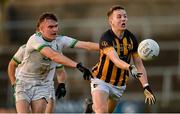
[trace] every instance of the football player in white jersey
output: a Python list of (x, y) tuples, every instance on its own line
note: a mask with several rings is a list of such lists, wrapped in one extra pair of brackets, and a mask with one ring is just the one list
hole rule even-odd
[[(22, 45), (18, 50), (10, 61), (8, 67), (8, 74), (11, 84), (13, 88), (13, 93), (15, 92), (14, 89), (14, 88), (16, 84), (16, 79), (15, 75), (18, 71), (18, 65), (22, 62), (24, 54), (25, 49), (25, 45)], [(64, 97), (66, 93), (65, 84), (65, 78), (67, 74), (65, 70), (63, 65), (60, 64), (56, 66), (56, 70), (57, 80), (59, 84), (58, 88), (58, 93), (56, 93), (58, 96), (58, 98), (63, 97)], [(55, 97), (53, 95), (52, 97), (52, 99), (49, 99), (46, 109), (45, 113), (52, 113), (54, 108), (54, 103)], [(53, 69), (52, 72), (49, 73), (47, 77), (47, 80), (53, 81), (54, 75)], [(54, 93), (53, 91), (52, 95), (54, 94)]]
[[(91, 73), (87, 68), (83, 67), (81, 63), (78, 63), (68, 58), (61, 53), (58, 52), (58, 45), (57, 47), (59, 41), (57, 40), (58, 24), (57, 19), (55, 15), (51, 13), (46, 13), (42, 15), (41, 15), (38, 21), (37, 28), (37, 32), (31, 36), (26, 44), (25, 52), (24, 55), (23, 60), (19, 67), (18, 72), (16, 77), (18, 77), (18, 80), (16, 80), (15, 92), (16, 100), (16, 108), (18, 113), (26, 113), (30, 112), (29, 107), (31, 107), (33, 113), (41, 113), (45, 112), (46, 105), (48, 100), (49, 100), (49, 97), (54, 89), (54, 85), (51, 81), (47, 80), (47, 74), (55, 69), (57, 63), (76, 68), (81, 71), (84, 75), (83, 76), (85, 80), (89, 80), (91, 76)], [(78, 41), (74, 40), (76, 42), (70, 43), (73, 47), (74, 45), (78, 48), (83, 48), (91, 50), (99, 50), (99, 47), (97, 43), (85, 42), (81, 41), (77, 42)]]
[[(15, 70), (17, 74), (18, 69), (18, 65), (22, 62), (24, 53), (25, 51), (25, 45), (22, 45), (15, 54), (9, 63), (8, 70), (9, 78), (11, 82), (11, 84), (14, 90), (14, 88), (16, 79), (15, 74)], [(87, 42), (79, 41), (70, 37), (64, 36), (59, 36), (57, 37), (58, 45), (58, 50), (61, 54), (63, 48), (68, 48), (66, 47), (75, 48), (80, 48), (90, 50), (88, 47), (89, 46), (89, 42)], [(56, 95), (58, 99), (65, 96), (66, 92), (65, 85), (65, 78), (67, 74), (65, 70), (64, 69), (63, 65), (60, 64), (56, 66), (56, 72), (57, 78), (59, 85), (58, 83), (58, 88), (56, 90)], [(46, 113), (50, 113), (53, 112), (54, 106), (54, 102), (55, 98), (51, 97), (53, 98), (48, 101), (48, 104), (46, 108)], [(54, 69), (50, 71), (47, 77), (47, 80), (53, 81), (54, 75)], [(83, 44), (87, 46), (85, 46), (79, 45), (79, 44)], [(93, 50), (95, 49), (90, 49)]]

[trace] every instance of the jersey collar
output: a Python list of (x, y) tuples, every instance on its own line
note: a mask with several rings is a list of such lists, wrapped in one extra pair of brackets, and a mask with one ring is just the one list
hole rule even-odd
[(120, 40), (124, 38), (124, 35), (126, 31), (126, 28), (124, 31), (121, 37), (120, 38), (116, 36), (116, 34), (112, 31), (114, 30), (110, 29), (110, 33), (112, 34), (114, 38), (116, 38)]
[(49, 40), (44, 38), (42, 35), (42, 33), (37, 31), (35, 34), (38, 35), (38, 36), (43, 38), (43, 40), (45, 40), (47, 42), (52, 42), (54, 40)]

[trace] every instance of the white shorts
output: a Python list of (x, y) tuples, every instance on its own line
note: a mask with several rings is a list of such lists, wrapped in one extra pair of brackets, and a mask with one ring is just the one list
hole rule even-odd
[(30, 103), (31, 101), (38, 100), (44, 98), (45, 98), (47, 102), (48, 102), (51, 97), (54, 101), (55, 100), (54, 83), (53, 81), (49, 82), (51, 81), (41, 81), (37, 82), (39, 81), (32, 82), (34, 81), (30, 82), (26, 82), (21, 80), (19, 80), (16, 82), (15, 93), (16, 102), (20, 100), (25, 100), (29, 102)]
[(91, 93), (97, 90), (99, 90), (107, 92), (109, 95), (109, 97), (115, 100), (119, 100), (122, 95), (123, 94), (125, 89), (126, 89), (126, 86), (122, 86), (118, 87), (120, 86), (115, 86), (111, 84), (105, 82), (97, 78), (92, 78), (91, 81)]

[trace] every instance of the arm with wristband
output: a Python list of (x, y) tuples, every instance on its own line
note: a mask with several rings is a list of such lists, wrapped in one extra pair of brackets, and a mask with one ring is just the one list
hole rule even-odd
[(150, 84), (145, 84), (144, 88), (145, 102), (146, 103), (150, 104), (148, 105), (155, 104), (156, 100), (154, 95), (149, 85)]
[(85, 80), (89, 80), (92, 75), (88, 68), (84, 67), (81, 63), (76, 63), (78, 62), (74, 61), (71, 59), (67, 57), (62, 54), (55, 51), (49, 47), (45, 47), (41, 49), (40, 52), (40, 53), (49, 58), (53, 61), (59, 64), (63, 64), (63, 65), (71, 67), (76, 68), (82, 72), (83, 74), (83, 76)]
[(145, 102), (146, 103), (150, 105), (155, 104), (156, 100), (154, 95), (148, 83), (147, 74), (145, 68), (141, 59), (137, 54), (136, 52), (133, 56), (133, 60), (136, 66), (138, 71), (141, 72), (142, 72), (142, 76), (140, 77), (139, 78), (140, 81), (142, 85), (144, 90)]
[[(56, 90), (56, 93), (55, 93), (58, 99), (60, 99), (60, 98), (65, 96), (66, 94), (65, 82), (65, 78), (67, 75), (64, 69), (65, 68), (60, 68), (62, 69), (59, 69), (56, 71), (58, 83), (58, 86)], [(92, 76), (90, 71), (88, 71), (90, 70), (86, 68), (80, 63), (78, 63), (76, 67), (76, 68), (82, 72), (83, 74), (84, 81), (85, 80), (90, 80), (90, 79)]]

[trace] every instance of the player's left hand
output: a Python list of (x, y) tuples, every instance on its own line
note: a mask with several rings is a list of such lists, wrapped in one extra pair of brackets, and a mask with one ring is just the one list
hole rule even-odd
[(89, 69), (85, 67), (80, 63), (78, 63), (76, 67), (76, 68), (82, 72), (83, 74), (84, 81), (85, 80), (90, 80), (92, 76), (92, 75)]
[(150, 105), (155, 104), (156, 100), (154, 95), (152, 91), (149, 86), (149, 85), (145, 87), (144, 88), (145, 102), (146, 103), (148, 103)]
[(66, 94), (66, 90), (65, 85), (64, 83), (60, 83), (57, 88), (56, 90), (56, 94), (55, 94), (59, 100), (62, 96), (63, 98)]

